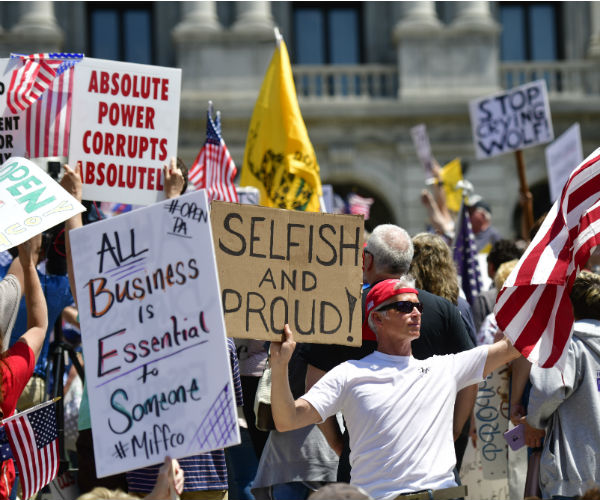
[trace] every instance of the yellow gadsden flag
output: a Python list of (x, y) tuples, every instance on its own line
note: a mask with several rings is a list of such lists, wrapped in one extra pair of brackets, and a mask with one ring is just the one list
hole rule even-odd
[(253, 186), (258, 188), (261, 196), (260, 204), (264, 206), (309, 211), (319, 211), (320, 207), (319, 199), (322, 195), (319, 167), (314, 150), (309, 138), (299, 107), (288, 54), (285, 42), (282, 39), (276, 48), (265, 76), (252, 116), (247, 138), (240, 182), (240, 186)]
[(442, 181), (446, 197), (447, 208), (454, 212), (458, 212), (460, 209), (462, 198), (462, 190), (456, 189), (456, 185), (463, 177), (460, 159), (456, 158), (443, 167), (440, 172), (440, 177)]

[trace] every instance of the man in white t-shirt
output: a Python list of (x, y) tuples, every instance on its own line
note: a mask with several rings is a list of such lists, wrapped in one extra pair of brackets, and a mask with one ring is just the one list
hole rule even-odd
[(360, 360), (342, 363), (329, 372), (314, 385), (307, 394), (294, 401), (288, 386), (287, 366), (295, 345), (290, 327), (285, 325), (285, 342), (271, 344), (272, 388), (272, 410), (277, 430), (285, 431), (320, 422), (339, 411), (343, 413), (349, 430), (352, 472), (351, 483), (363, 488), (376, 499), (389, 500), (402, 493), (456, 487), (453, 471), (455, 464), (452, 426), (454, 402), (458, 390), (479, 382), (493, 370), (520, 355), (506, 338), (490, 346), (483, 346), (456, 354), (417, 360), (411, 355), (411, 341), (419, 337), (422, 307), (412, 279), (405, 277), (381, 281), (370, 290), (366, 302), (365, 323), (377, 334), (378, 350)]

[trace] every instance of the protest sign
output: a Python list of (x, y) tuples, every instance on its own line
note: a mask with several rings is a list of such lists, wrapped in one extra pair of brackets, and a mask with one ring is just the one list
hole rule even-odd
[[(508, 371), (506, 367), (493, 372), (480, 384), (474, 408), (475, 421), (477, 432), (477, 442), (481, 457), (483, 475), (484, 479), (491, 479), (506, 478), (508, 473), (508, 460), (507, 443), (503, 436), (508, 428)], [(505, 394), (504, 401), (501, 394)]]
[(573, 169), (581, 163), (584, 159), (583, 154), (580, 127), (578, 123), (575, 123), (545, 149), (546, 164), (548, 173), (550, 193), (550, 200), (552, 203), (558, 199)]
[(38, 166), (29, 160), (18, 157), (11, 157), (0, 166), (0, 251), (6, 250), (21, 243), (42, 232), (85, 210), (83, 206)]
[(538, 80), (512, 89), (508, 91), (469, 101), (469, 107), (473, 138), (477, 159), (483, 159), (549, 142), (553, 139), (553, 129), (547, 93), (545, 80)]
[(312, 213), (213, 201), (211, 205), (211, 220), (227, 334), (231, 337), (280, 341), (284, 324), (289, 323), (298, 342), (358, 345), (362, 342), (361, 316), (362, 254), (363, 217), (359, 216)]
[(17, 67), (19, 61), (4, 58), (0, 60), (0, 163), (2, 163), (12, 156), (25, 156), (25, 130), (26, 122), (25, 111), (14, 115), (7, 106), (7, 93), (9, 89), (13, 70)]
[(179, 109), (181, 86), (181, 69), (176, 69), (86, 58), (76, 66), (73, 93), (73, 107), (69, 154), (69, 163), (82, 162), (83, 192), (84, 199), (138, 204), (145, 205), (164, 198), (163, 191), (162, 168), (176, 154), (179, 123)]
[(161, 462), (167, 455), (179, 458), (240, 443), (216, 267), (205, 191), (201, 190), (73, 230), (71, 239), (89, 399), (97, 474), (101, 477)]
[(425, 171), (428, 178), (433, 176), (432, 163), (432, 156), (430, 143), (425, 124), (420, 124), (410, 129), (412, 140), (417, 153), (417, 155)]

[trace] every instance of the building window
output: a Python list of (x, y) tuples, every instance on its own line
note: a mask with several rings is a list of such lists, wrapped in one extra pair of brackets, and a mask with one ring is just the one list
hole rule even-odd
[(502, 25), (501, 44), (501, 61), (553, 61), (561, 58), (559, 47), (559, 29), (558, 22), (560, 18), (558, 10), (561, 6), (556, 2), (500, 2), (499, 7), (500, 21)]
[(153, 18), (151, 6), (144, 4), (109, 2), (88, 3), (89, 39), (89, 56), (98, 58), (146, 64), (154, 64), (154, 53), (152, 41), (152, 22)]
[[(361, 25), (361, 3), (296, 2), (293, 7), (293, 49), (290, 55), (295, 64), (306, 65), (357, 65), (362, 62)], [(358, 94), (359, 78), (341, 74), (327, 76), (317, 75), (300, 77), (297, 81), (299, 95), (343, 95)]]
[(359, 64), (361, 60), (361, 7), (359, 3), (345, 3), (341, 4), (320, 2), (315, 3), (305, 2), (298, 2), (293, 5), (294, 40), (293, 61), (297, 64)]

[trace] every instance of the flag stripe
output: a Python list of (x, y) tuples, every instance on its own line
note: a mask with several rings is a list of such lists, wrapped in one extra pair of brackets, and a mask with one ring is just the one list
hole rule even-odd
[(233, 182), (237, 171), (234, 163), (220, 134), (220, 122), (215, 124), (209, 111), (207, 117), (207, 138), (188, 174), (188, 179), (196, 189), (206, 189), (209, 202), (215, 200), (239, 202), (238, 196)]
[(559, 198), (552, 208), (533, 241), (505, 283), (498, 297), (494, 312), (499, 326), (525, 356), (544, 367), (557, 366), (563, 370), (566, 357), (566, 347), (572, 334), (573, 314), (569, 296), (576, 275), (589, 258), (592, 249), (600, 243), (600, 148), (581, 163), (572, 173)]
[(53, 479), (58, 471), (59, 462), (58, 439), (55, 406), (55, 402), (45, 403), (5, 421), (5, 428), (7, 437), (10, 444), (11, 450), (20, 474), (20, 479), (23, 495), (23, 499), (27, 499), (34, 495)]

